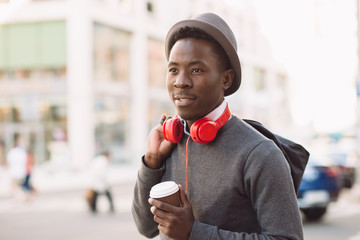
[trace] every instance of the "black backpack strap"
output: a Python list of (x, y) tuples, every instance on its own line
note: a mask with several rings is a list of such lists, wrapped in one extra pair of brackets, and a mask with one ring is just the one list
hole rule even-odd
[(309, 158), (309, 152), (303, 147), (301, 145), (273, 133), (267, 129), (260, 123), (256, 121), (252, 120), (244, 119), (244, 121), (250, 125), (263, 135), (274, 142), (279, 148), (281, 150), (290, 166), (293, 183), (295, 188), (295, 192), (297, 193), (303, 176), (303, 174)]

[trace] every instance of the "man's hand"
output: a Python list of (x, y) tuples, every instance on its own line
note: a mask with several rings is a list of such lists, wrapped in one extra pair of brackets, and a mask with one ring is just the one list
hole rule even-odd
[(179, 185), (180, 189), (180, 199), (182, 203), (182, 207), (177, 207), (160, 201), (152, 198), (149, 199), (149, 204), (153, 205), (150, 210), (154, 215), (154, 221), (159, 223), (158, 228), (159, 230), (170, 238), (176, 240), (187, 240), (189, 239), (194, 219), (192, 208), (183, 189), (181, 185)]
[(150, 168), (155, 169), (159, 169), (162, 165), (167, 157), (169, 157), (173, 149), (176, 145), (166, 140), (163, 135), (163, 122), (167, 117), (163, 114), (161, 118), (161, 123), (152, 129), (148, 137), (147, 146), (147, 152), (146, 152), (144, 160), (146, 165)]

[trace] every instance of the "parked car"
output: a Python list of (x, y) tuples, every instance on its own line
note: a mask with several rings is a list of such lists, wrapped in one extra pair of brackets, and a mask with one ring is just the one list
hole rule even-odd
[(330, 158), (332, 159), (332, 164), (337, 167), (341, 170), (341, 183), (344, 188), (352, 188), (356, 180), (356, 167), (357, 169), (356, 163), (357, 163), (355, 154), (353, 154), (342, 152), (338, 152), (340, 153), (334, 153), (330, 154)]
[(320, 220), (322, 216), (326, 213), (328, 206), (332, 201), (336, 201), (339, 195), (341, 188), (340, 177), (340, 172), (338, 168), (331, 166), (326, 165), (323, 158), (317, 158), (311, 155), (310, 156), (309, 161), (307, 166), (306, 166), (302, 181), (300, 185), (297, 198), (300, 210), (302, 211), (306, 218), (306, 219), (311, 221)]

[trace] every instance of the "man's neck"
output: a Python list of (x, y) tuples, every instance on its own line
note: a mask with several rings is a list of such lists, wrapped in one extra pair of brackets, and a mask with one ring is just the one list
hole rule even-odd
[[(226, 100), (224, 99), (222, 103), (212, 111), (205, 116), (204, 117), (204, 118), (208, 118), (212, 120), (213, 121), (215, 121), (222, 115), (226, 108), (227, 104)], [(189, 130), (191, 126), (188, 126), (187, 121), (183, 119), (180, 117), (179, 117), (184, 127), (184, 133), (188, 134), (186, 135), (190, 135), (190, 134)]]

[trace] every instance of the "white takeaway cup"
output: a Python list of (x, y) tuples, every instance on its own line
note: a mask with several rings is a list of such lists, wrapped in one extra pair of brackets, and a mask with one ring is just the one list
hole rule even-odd
[(179, 187), (174, 181), (167, 181), (156, 184), (152, 187), (150, 193), (150, 197), (161, 201), (167, 203), (171, 204), (175, 206), (180, 206), (180, 202)]

